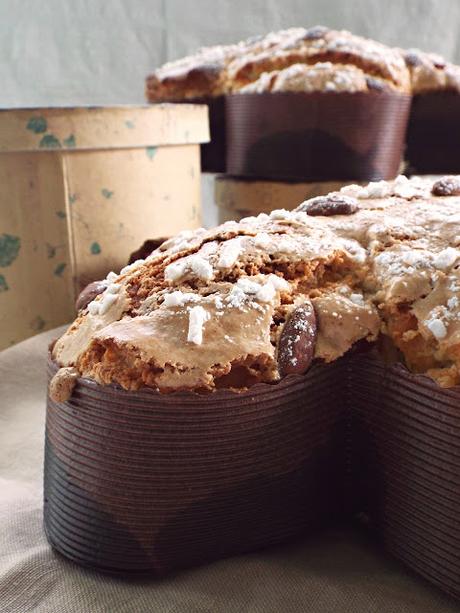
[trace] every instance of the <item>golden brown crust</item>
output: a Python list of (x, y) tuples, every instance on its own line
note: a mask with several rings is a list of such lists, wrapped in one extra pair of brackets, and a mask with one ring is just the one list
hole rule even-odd
[(219, 62), (211, 63), (197, 58), (183, 64), (175, 66), (166, 65), (148, 77), (146, 81), (146, 96), (149, 102), (166, 101), (177, 101), (207, 97), (215, 97), (223, 93), (223, 85), (222, 81), (223, 71), (223, 64)]
[(261, 36), (252, 37), (236, 44), (215, 46), (202, 48), (195, 54), (165, 64), (153, 72), (146, 80), (146, 97), (150, 102), (167, 101), (175, 101), (205, 97), (214, 97), (228, 93), (225, 75), (227, 67), (231, 61), (248, 53), (256, 53), (273, 49), (282, 44), (284, 40), (300, 35), (306, 30), (302, 28), (291, 28)]
[(329, 62), (320, 62), (313, 65), (301, 64), (293, 64), (284, 69), (262, 73), (258, 79), (240, 89), (238, 93), (294, 92), (364, 92), (387, 91), (394, 89), (386, 80), (368, 75), (359, 68), (353, 65), (333, 64)]
[(313, 38), (309, 37), (307, 30), (303, 36), (295, 37), (274, 49), (248, 53), (233, 60), (226, 71), (227, 87), (228, 91), (236, 91), (255, 80), (264, 72), (278, 71), (297, 63), (311, 65), (328, 62), (343, 65), (351, 65), (361, 69), (366, 74), (386, 81), (390, 87), (403, 92), (409, 92), (409, 77), (407, 68), (398, 51), (377, 42), (357, 36), (345, 31), (325, 30), (320, 36)]
[(63, 367), (58, 370), (50, 381), (49, 390), (49, 397), (55, 402), (59, 403), (66, 402), (71, 396), (79, 375), (79, 373), (77, 369), (73, 367)]
[(401, 51), (410, 73), (411, 87), (413, 94), (422, 94), (432, 92), (449, 91), (460, 92), (460, 67), (446, 61), (443, 57), (436, 54), (423, 52), (417, 49), (401, 50)]
[(368, 39), (356, 36), (348, 32), (332, 30), (319, 26), (310, 29), (294, 28), (270, 33), (265, 36), (249, 39), (234, 45), (208, 47), (191, 56), (166, 64), (153, 72), (146, 80), (146, 95), (149, 102), (180, 100), (223, 95), (236, 91), (259, 78), (262, 73), (280, 70), (297, 63), (312, 65), (326, 62), (357, 67), (370, 77), (375, 77), (386, 84), (389, 88), (404, 92), (409, 92), (409, 73), (400, 52)]
[(284, 325), (299, 306), (312, 303), (316, 316), (314, 359), (331, 363), (362, 340), (374, 341), (380, 336), (389, 338), (413, 371), (429, 374), (442, 385), (460, 385), (460, 197), (453, 195), (433, 196), (433, 181), (401, 177), (394, 181), (348, 186), (328, 196), (305, 203), (292, 212), (280, 210), (205, 230), (183, 233), (159, 246), (150, 256), (123, 269), (120, 275), (109, 274), (107, 289), (83, 310), (75, 323), (55, 345), (53, 355), (61, 366), (75, 366), (81, 373), (105, 384), (115, 381), (130, 390), (147, 385), (165, 392), (181, 389), (208, 391), (225, 386), (242, 389), (258, 381), (270, 382), (279, 380), (279, 345)]

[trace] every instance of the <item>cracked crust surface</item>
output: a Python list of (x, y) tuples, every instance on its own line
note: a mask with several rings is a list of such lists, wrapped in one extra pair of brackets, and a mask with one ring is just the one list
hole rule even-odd
[(406, 93), (410, 90), (409, 72), (400, 52), (375, 41), (356, 36), (346, 31), (339, 31), (319, 26), (308, 28), (292, 28), (249, 39), (233, 45), (206, 47), (195, 54), (166, 64), (154, 71), (146, 80), (146, 96), (150, 102), (178, 100), (203, 97), (213, 97), (234, 92), (255, 81), (264, 73), (282, 70), (296, 64), (313, 66), (319, 63), (328, 63), (338, 67), (331, 70), (343, 73), (343, 66), (353, 67), (360, 70), (368, 79), (374, 78), (386, 88)]
[(255, 81), (241, 88), (240, 93), (291, 92), (362, 92), (391, 90), (386, 80), (367, 75), (362, 69), (352, 65), (334, 64), (330, 62), (320, 62), (314, 65), (294, 64), (284, 69), (270, 72), (265, 72)]
[(212, 230), (187, 231), (165, 242), (148, 257), (107, 276), (107, 288), (86, 307), (54, 347), (53, 356), (59, 365), (76, 367), (81, 374), (104, 384), (115, 382), (130, 390), (148, 386), (166, 392), (183, 389), (210, 391), (219, 387), (244, 389), (259, 381), (272, 382), (279, 380), (278, 344), (286, 321), (299, 305), (312, 303), (316, 316), (315, 360), (334, 361), (360, 342), (386, 339), (398, 351), (412, 372), (426, 373), (445, 387), (460, 384), (460, 196), (434, 196), (433, 181), (400, 177), (394, 181), (346, 186), (331, 196), (331, 206), (339, 200), (353, 201), (352, 214), (308, 215), (308, 201), (292, 211), (279, 210), (235, 222), (228, 222)]
[(401, 51), (410, 73), (411, 87), (413, 95), (434, 92), (449, 91), (460, 93), (460, 67), (446, 61), (442, 56), (432, 53), (428, 53), (415, 49), (401, 50)]

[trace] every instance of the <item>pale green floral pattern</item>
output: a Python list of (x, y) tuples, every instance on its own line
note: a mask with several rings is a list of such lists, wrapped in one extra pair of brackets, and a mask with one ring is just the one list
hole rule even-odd
[(0, 235), (0, 267), (6, 267), (12, 264), (17, 257), (19, 253), (21, 244), (19, 237), (8, 234)]
[(4, 292), (9, 290), (9, 287), (5, 278), (3, 275), (0, 275), (0, 293)]
[(50, 134), (45, 134), (42, 138), (39, 143), (39, 147), (41, 148), (54, 149), (61, 148), (61, 144), (59, 140), (54, 135)]
[(36, 134), (45, 133), (47, 130), (47, 122), (45, 118), (41, 116), (35, 116), (30, 118), (27, 124), (26, 128)]

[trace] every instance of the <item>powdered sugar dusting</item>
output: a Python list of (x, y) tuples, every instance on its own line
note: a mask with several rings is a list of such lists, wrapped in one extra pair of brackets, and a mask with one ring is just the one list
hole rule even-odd
[(290, 284), (284, 279), (274, 274), (264, 276), (259, 276), (256, 280), (246, 277), (239, 278), (235, 285), (234, 285), (226, 299), (226, 304), (231, 307), (236, 308), (243, 308), (250, 303), (253, 308), (258, 308), (255, 302), (270, 303), (274, 301), (279, 292), (290, 290)]
[(269, 216), (271, 220), (285, 220), (290, 221), (292, 218), (292, 212), (289, 211), (285, 209), (278, 209), (272, 211)]
[(205, 322), (210, 319), (210, 314), (201, 306), (195, 306), (190, 309), (189, 316), (189, 327), (188, 331), (187, 340), (189, 342), (197, 345), (201, 345), (203, 341), (203, 330)]
[(276, 290), (274, 286), (269, 282), (265, 283), (258, 291), (256, 295), (257, 300), (264, 303), (268, 303), (272, 302), (276, 294)]
[[(408, 366), (423, 373), (428, 362), (436, 372), (448, 372), (452, 386), (460, 383), (460, 364), (457, 347), (460, 334), (460, 196), (441, 197), (431, 192), (432, 180), (422, 182), (401, 178), (390, 182), (375, 181), (365, 186), (351, 186), (330, 196), (337, 199), (337, 193), (354, 199), (356, 208), (352, 215), (311, 216), (301, 211), (280, 210), (248, 219), (243, 225), (231, 222), (214, 230), (186, 234), (156, 256), (155, 261), (140, 261), (124, 269), (124, 275), (109, 274), (105, 283), (107, 287), (80, 315), (74, 327), (89, 343), (102, 337), (107, 322), (119, 318), (119, 336), (105, 335), (115, 345), (114, 352), (135, 351), (135, 332), (147, 348), (147, 358), (155, 361), (162, 345), (167, 364), (171, 357), (187, 369), (187, 382), (194, 386), (197, 363), (186, 353), (206, 340), (211, 348), (210, 364), (220, 366), (220, 360), (244, 360), (252, 341), (255, 357), (263, 355), (272, 382), (280, 373), (270, 360), (277, 360), (278, 341), (291, 313), (304, 301), (313, 303), (318, 323), (315, 357), (328, 362), (343, 354), (360, 339), (375, 340), (380, 333), (390, 335), (406, 357)], [(293, 320), (290, 337), (286, 342), (285, 358), (291, 367), (301, 368), (302, 353), (289, 352), (289, 346), (307, 342), (307, 331)], [(199, 383), (212, 386), (216, 370), (201, 370)], [(206, 352), (199, 352), (203, 367), (207, 359)], [(171, 252), (178, 246), (185, 251), (172, 256)], [(175, 372), (177, 382), (181, 377), (181, 372)], [(183, 342), (184, 333), (190, 346)]]
[(168, 307), (181, 307), (191, 302), (196, 302), (200, 300), (200, 296), (196, 294), (190, 293), (185, 293), (178, 290), (164, 296), (163, 306)]
[(273, 239), (270, 235), (265, 232), (260, 232), (252, 239), (255, 246), (261, 248), (261, 249), (265, 249), (269, 247), (273, 241)]
[(423, 180), (413, 179), (409, 180), (405, 175), (400, 175), (392, 182), (383, 181), (371, 182), (364, 186), (352, 184), (341, 188), (340, 192), (345, 195), (360, 199), (382, 199), (394, 196), (407, 199), (410, 199), (421, 196), (427, 191), (427, 182)]
[(206, 281), (212, 279), (214, 275), (214, 272), (210, 262), (199, 255), (195, 254), (172, 263), (165, 268), (165, 279), (171, 283), (175, 283), (190, 273), (202, 280)]
[(446, 337), (447, 333), (447, 329), (444, 323), (441, 319), (437, 318), (432, 319), (427, 321), (426, 324), (427, 327), (436, 339), (440, 340)]
[(460, 252), (458, 250), (451, 247), (447, 247), (447, 248), (438, 253), (434, 258), (433, 263), (436, 268), (443, 270), (445, 270), (453, 266), (460, 256)]
[(222, 247), (220, 251), (219, 258), (217, 264), (217, 268), (222, 269), (230, 269), (236, 262), (242, 250), (242, 237), (231, 239), (225, 242)]
[(104, 315), (109, 309), (117, 300), (117, 296), (116, 294), (108, 293), (104, 293), (100, 301), (99, 308), (99, 313), (100, 315)]

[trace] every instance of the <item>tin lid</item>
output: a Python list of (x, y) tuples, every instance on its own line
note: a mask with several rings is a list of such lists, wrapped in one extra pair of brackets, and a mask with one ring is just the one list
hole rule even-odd
[(208, 109), (206, 105), (165, 103), (154, 105), (96, 107), (80, 107), (13, 109), (0, 109), (0, 152), (11, 152), (45, 150), (76, 150), (147, 147), (151, 146), (201, 143), (209, 141)]

